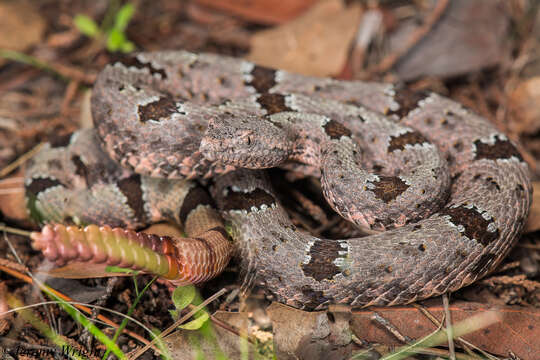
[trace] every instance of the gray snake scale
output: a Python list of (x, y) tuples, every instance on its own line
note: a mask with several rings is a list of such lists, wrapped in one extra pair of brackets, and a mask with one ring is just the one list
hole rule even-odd
[[(532, 193), (527, 166), (513, 144), (485, 120), (455, 102), (435, 94), (418, 94), (387, 84), (308, 77), (258, 66), (242, 60), (216, 55), (172, 51), (140, 54), (107, 66), (96, 80), (92, 98), (92, 112), (96, 130), (86, 130), (48, 146), (28, 165), (26, 183), (30, 209), (42, 218), (133, 227), (164, 219), (174, 220), (184, 224), (189, 238), (178, 240), (177, 247), (181, 250), (186, 242), (198, 243), (198, 259), (212, 268), (212, 277), (224, 267), (233, 250), (213, 202), (228, 225), (244, 270), (275, 295), (278, 301), (300, 308), (321, 309), (334, 302), (358, 306), (402, 304), (459, 289), (483, 276), (496, 267), (515, 242), (527, 218)], [(372, 235), (344, 240), (320, 239), (296, 229), (281, 206), (263, 169), (276, 166), (320, 177), (324, 196), (337, 213)], [(211, 179), (211, 198), (188, 179)], [(202, 281), (211, 276), (193, 277), (178, 282)], [(193, 257), (192, 249), (184, 251), (184, 258)], [(58, 260), (58, 253), (53, 251), (49, 257)]]

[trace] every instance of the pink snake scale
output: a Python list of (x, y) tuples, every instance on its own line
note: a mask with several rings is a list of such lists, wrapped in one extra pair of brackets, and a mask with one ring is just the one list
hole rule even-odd
[[(225, 221), (231, 225), (234, 243), (241, 253), (241, 262), (249, 277), (264, 285), (279, 301), (299, 308), (320, 309), (331, 303), (344, 303), (359, 306), (401, 304), (456, 290), (483, 276), (497, 266), (516, 241), (528, 214), (532, 193), (527, 166), (513, 144), (487, 121), (453, 101), (435, 94), (415, 94), (389, 84), (341, 81), (325, 78), (315, 78), (262, 67), (242, 60), (216, 55), (171, 51), (139, 54), (106, 67), (96, 81), (92, 98), (92, 110), (95, 126), (105, 153), (124, 167), (109, 173), (119, 172), (125, 177), (141, 174), (140, 179), (201, 179), (214, 178), (212, 194)], [(324, 196), (336, 212), (373, 236), (342, 240), (320, 239), (296, 230), (280, 204), (262, 169), (279, 166), (321, 177)], [(117, 198), (115, 216), (122, 212), (140, 220), (144, 214), (161, 211), (143, 191), (138, 199), (125, 195)], [(34, 186), (32, 195), (38, 198), (40, 208), (45, 208), (45, 194), (60, 183), (58, 177)], [(31, 176), (45, 180), (43, 169)], [(174, 214), (177, 209), (164, 212)]]

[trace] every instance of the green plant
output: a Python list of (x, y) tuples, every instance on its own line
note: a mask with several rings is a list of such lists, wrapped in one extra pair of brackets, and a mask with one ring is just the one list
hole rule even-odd
[[(195, 288), (193, 285), (179, 286), (173, 291), (172, 300), (175, 306), (175, 310), (169, 310), (174, 320), (179, 318), (180, 311), (191, 305), (189, 304), (199, 305), (202, 301)], [(178, 326), (178, 327), (187, 330), (197, 330), (201, 328), (209, 318), (209, 314), (206, 310), (202, 309), (193, 315), (194, 320)]]
[[(227, 360), (226, 356), (220, 348), (217, 342), (216, 336), (211, 322), (209, 321), (210, 317), (209, 313), (203, 308), (192, 315), (194, 319), (177, 327), (186, 330), (194, 330), (198, 331), (202, 338), (213, 346), (214, 350), (214, 357), (219, 360)], [(181, 311), (189, 306), (194, 308), (203, 303), (203, 299), (192, 284), (185, 286), (180, 286), (175, 289), (172, 296), (172, 300), (176, 310), (170, 310), (171, 315), (175, 321), (178, 320)], [(200, 339), (192, 333), (187, 335), (196, 353), (196, 358), (204, 359), (204, 355), (201, 349)]]
[(133, 43), (127, 39), (125, 31), (134, 13), (135, 9), (134, 4), (128, 3), (118, 8), (118, 1), (113, 1), (109, 7), (107, 14), (101, 25), (99, 25), (92, 19), (85, 15), (76, 15), (73, 22), (80, 32), (87, 36), (105, 44), (107, 50), (114, 52), (119, 51), (127, 53), (133, 51), (135, 47)]
[[(128, 309), (127, 316), (131, 316), (137, 305), (141, 299), (143, 295), (148, 289), (155, 280), (157, 280), (157, 275), (150, 281), (146, 285), (140, 292), (138, 286), (136, 276), (139, 272), (129, 269), (125, 269), (117, 267), (107, 267), (105, 271), (124, 273), (129, 273), (133, 274), (132, 278), (134, 285), (136, 295), (136, 299)], [(112, 342), (116, 344), (117, 341), (124, 328), (126, 327), (129, 319), (125, 317), (113, 336)], [(114, 349), (108, 346), (107, 349), (102, 358), (103, 360), (107, 359), (110, 352)]]

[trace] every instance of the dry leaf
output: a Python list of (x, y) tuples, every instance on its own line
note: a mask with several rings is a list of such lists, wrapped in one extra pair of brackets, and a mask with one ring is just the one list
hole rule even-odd
[(5, 1), (0, 3), (0, 48), (5, 49), (23, 52), (31, 46), (40, 42), (42, 38), (45, 28), (45, 21), (30, 2), (26, 1)]
[(272, 322), (274, 337), (274, 349), (278, 359), (308, 359), (312, 360), (341, 359), (348, 358), (357, 347), (351, 340), (351, 334), (349, 326), (350, 318), (350, 311), (336, 306), (333, 312), (320, 311), (316, 312), (308, 312), (300, 310), (278, 303), (274, 303), (266, 310)]
[[(508, 356), (510, 350), (521, 359), (540, 359), (540, 309), (513, 307), (509, 306), (492, 308), (479, 303), (465, 302), (457, 302), (450, 305), (451, 321), (455, 324), (474, 315), (489, 311), (496, 311), (503, 320), (478, 331), (467, 334), (463, 338), (485, 351), (502, 356)], [(403, 335), (415, 339), (421, 338), (436, 330), (437, 326), (424, 316), (418, 308), (408, 306), (400, 307), (385, 307), (353, 312), (351, 327), (356, 336), (360, 339), (370, 342), (375, 342), (393, 345), (401, 345), (396, 338), (371, 320), (374, 311), (394, 325)], [(443, 319), (444, 308), (436, 302), (440, 302), (436, 299), (428, 302), (426, 309), (439, 320)]]
[(28, 214), (25, 203), (23, 179), (24, 174), (22, 170), (20, 170), (9, 178), (0, 179), (0, 212), (5, 216), (11, 220), (18, 221), (23, 221), (28, 220)]
[(290, 0), (277, 2), (273, 0), (245, 0), (241, 1), (233, 0), (197, 0), (197, 2), (206, 6), (224, 11), (252, 22), (267, 24), (274, 24), (283, 23), (293, 19), (305, 11), (314, 4), (317, 0)]
[(524, 133), (529, 134), (536, 134), (540, 129), (540, 108), (538, 105), (540, 102), (540, 75), (526, 80), (520, 83), (514, 91), (510, 95), (509, 108), (512, 115), (510, 118), (509, 127), (514, 133), (520, 134)]
[(259, 32), (252, 37), (251, 50), (247, 58), (252, 61), (265, 66), (287, 70), (307, 75), (322, 76), (330, 76), (339, 73), (346, 62), (350, 42), (354, 37), (361, 15), (361, 8), (357, 5), (346, 7), (341, 0), (326, 0), (318, 3), (301, 16), (286, 24), (269, 30)]
[[(401, 80), (409, 80), (423, 76), (447, 77), (470, 72), (498, 64), (508, 53), (509, 49), (505, 41), (509, 23), (508, 13), (505, 9), (501, 0), (451, 0), (446, 11), (428, 34), (402, 57), (392, 69)], [(391, 52), (399, 52), (406, 42), (403, 33), (407, 30), (399, 28), (393, 33), (391, 41)], [(406, 26), (410, 30), (411, 23), (403, 22), (401, 26)]]
[(526, 224), (524, 232), (526, 233), (535, 231), (540, 230), (540, 181), (532, 181), (533, 191), (533, 195), (532, 204)]

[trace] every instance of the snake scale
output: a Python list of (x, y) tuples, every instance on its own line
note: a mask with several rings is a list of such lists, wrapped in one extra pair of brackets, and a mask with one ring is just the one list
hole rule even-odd
[[(432, 93), (416, 93), (388, 84), (309, 77), (264, 67), (238, 59), (217, 55), (172, 51), (137, 54), (105, 67), (94, 84), (92, 110), (95, 128), (55, 141), (34, 158), (27, 168), (26, 183), (29, 209), (43, 219), (135, 227), (167, 218), (183, 224), (189, 238), (177, 240), (180, 269), (191, 261), (199, 261), (205, 276), (196, 273), (176, 279), (179, 283), (201, 281), (222, 271), (233, 250), (221, 217), (228, 225), (244, 271), (274, 294), (278, 301), (300, 308), (321, 309), (334, 302), (360, 306), (402, 304), (456, 290), (487, 274), (502, 260), (516, 240), (528, 215), (532, 193), (527, 166), (514, 145), (488, 122), (454, 101)], [(263, 169), (276, 166), (320, 177), (324, 196), (337, 213), (372, 235), (344, 240), (321, 239), (296, 229), (281, 206)], [(75, 259), (91, 261), (81, 252), (62, 256), (62, 246), (44, 239), (39, 248), (59, 263)], [(200, 179), (211, 184), (211, 196), (188, 179)]]

